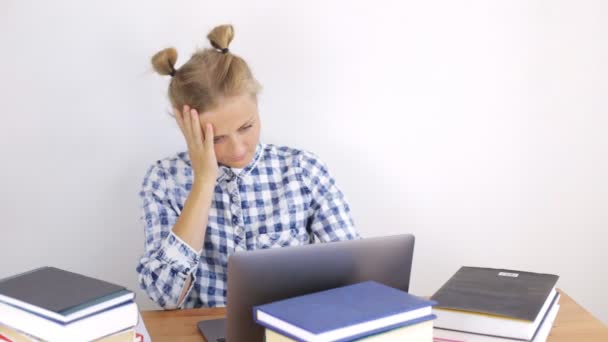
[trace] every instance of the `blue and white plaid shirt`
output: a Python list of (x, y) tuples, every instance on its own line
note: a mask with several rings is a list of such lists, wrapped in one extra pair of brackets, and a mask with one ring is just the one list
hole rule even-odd
[[(286, 147), (258, 144), (254, 158), (242, 171), (220, 166), (209, 215), (203, 249), (198, 253), (171, 231), (181, 212), (193, 183), (193, 172), (187, 151), (158, 161), (149, 168), (145, 176), (140, 194), (143, 201), (142, 221), (145, 229), (145, 253), (141, 258), (137, 269), (140, 285), (154, 301), (164, 308), (184, 308), (226, 306), (228, 256), (237, 251), (303, 245), (319, 241), (323, 242), (354, 239), (358, 238), (347, 202), (324, 164), (312, 153)], [(177, 303), (185, 282), (192, 273), (194, 279), (182, 303)]]

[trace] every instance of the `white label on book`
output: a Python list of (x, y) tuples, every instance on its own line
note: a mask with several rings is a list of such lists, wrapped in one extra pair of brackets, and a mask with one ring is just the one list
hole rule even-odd
[(502, 272), (499, 272), (498, 276), (512, 277), (516, 278), (520, 274), (516, 273)]

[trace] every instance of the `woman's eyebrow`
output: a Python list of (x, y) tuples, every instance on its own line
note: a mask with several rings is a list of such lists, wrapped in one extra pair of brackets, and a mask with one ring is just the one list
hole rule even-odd
[[(243, 124), (239, 127), (239, 129), (244, 127), (248, 125), (253, 123), (255, 120), (255, 116), (253, 116), (249, 119)], [(220, 138), (226, 136), (224, 135), (214, 135), (214, 137), (215, 139)]]
[(245, 122), (245, 123), (240, 126), (241, 128), (245, 126), (254, 122), (255, 120), (255, 116), (252, 117)]

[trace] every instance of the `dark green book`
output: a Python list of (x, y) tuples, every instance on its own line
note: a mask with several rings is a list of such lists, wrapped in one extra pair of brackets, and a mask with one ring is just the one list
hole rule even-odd
[(63, 324), (66, 324), (86, 316), (94, 314), (133, 300), (134, 293), (122, 286), (79, 274), (52, 267), (42, 267), (0, 280), (0, 305), (9, 305)]
[(556, 275), (501, 269), (471, 267), (462, 267), (430, 298), (438, 303), (434, 310), (437, 317), (434, 327), (483, 334), (525, 340), (531, 340), (546, 313), (559, 298), (555, 285), (559, 277)]

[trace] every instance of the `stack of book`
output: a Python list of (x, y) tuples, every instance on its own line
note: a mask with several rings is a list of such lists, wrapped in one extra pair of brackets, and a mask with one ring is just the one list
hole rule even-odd
[(432, 342), (433, 334), (433, 321), (432, 306), (435, 302), (413, 296), (403, 291), (372, 281), (368, 281), (356, 284), (300, 296), (254, 307), (254, 316), (257, 323), (265, 327), (265, 342), (309, 341), (355, 341), (376, 342), (395, 341)]
[(134, 342), (134, 328), (138, 322), (138, 310), (134, 300), (134, 293), (124, 287), (93, 278), (52, 267), (43, 267), (0, 280), (0, 341), (75, 341)]
[(512, 341), (516, 340), (524, 341), (545, 342), (558, 312), (560, 295), (556, 290), (555, 286), (558, 279), (556, 275), (500, 269), (469, 267), (462, 267), (430, 298), (438, 303), (433, 311), (436, 315), (434, 338), (436, 342), (448, 341), (453, 342)]

